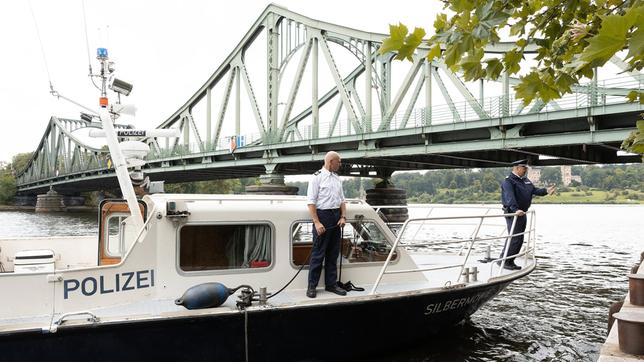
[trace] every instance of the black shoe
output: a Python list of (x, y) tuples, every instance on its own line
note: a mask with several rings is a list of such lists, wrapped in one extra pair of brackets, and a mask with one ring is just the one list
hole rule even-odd
[(306, 294), (307, 297), (312, 298), (316, 298), (317, 293), (315, 288), (308, 288)]
[(326, 285), (325, 290), (336, 294), (341, 296), (345, 296), (346, 295), (346, 291), (343, 289), (342, 289), (336, 285), (332, 285), (334, 286), (327, 286)]
[(505, 263), (503, 267), (504, 269), (511, 270), (520, 270), (521, 268), (521, 267), (513, 263)]

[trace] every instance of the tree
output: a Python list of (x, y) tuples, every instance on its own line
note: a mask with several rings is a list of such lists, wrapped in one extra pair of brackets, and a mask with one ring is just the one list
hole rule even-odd
[[(604, 64), (619, 51), (627, 49), (625, 60), (629, 70), (641, 70), (644, 65), (644, 2), (640, 0), (565, 1), (553, 0), (463, 0), (451, 1), (443, 0), (444, 6), (452, 15), (441, 13), (437, 15), (433, 25), (435, 33), (427, 42), (429, 49), (426, 57), (429, 61), (440, 57), (452, 71), (462, 71), (465, 80), (498, 79), (503, 72), (509, 75), (518, 73), (528, 47), (534, 46), (536, 51), (536, 66), (520, 78), (520, 83), (514, 87), (516, 94), (526, 105), (536, 98), (548, 102), (572, 91), (571, 87), (583, 78), (592, 78), (596, 68)], [(412, 59), (413, 52), (422, 44), (426, 31), (417, 27), (411, 33), (404, 24), (390, 25), (390, 36), (383, 41), (379, 53), (397, 52), (396, 59)], [(499, 56), (485, 56), (484, 47), (500, 42), (499, 32), (506, 29), (514, 40), (514, 46)], [(630, 151), (644, 154), (644, 121), (639, 121), (638, 127), (624, 145)], [(644, 92), (633, 90), (628, 95), (629, 100), (644, 103)]]
[(481, 190), (484, 192), (491, 192), (498, 191), (500, 188), (500, 181), (496, 178), (495, 178), (493, 174), (489, 172), (485, 172), (481, 183)]
[(5, 170), (1, 170), (0, 173), (0, 204), (10, 204), (13, 200), (15, 196), (16, 192), (16, 184), (14, 176)]
[(561, 171), (559, 167), (546, 167), (541, 170), (541, 179), (542, 183), (547, 184), (557, 184), (561, 183), (562, 178)]
[(27, 164), (31, 159), (33, 153), (31, 152), (27, 152), (29, 153), (20, 153), (13, 156), (11, 166), (12, 172), (16, 175), (20, 174), (26, 168)]

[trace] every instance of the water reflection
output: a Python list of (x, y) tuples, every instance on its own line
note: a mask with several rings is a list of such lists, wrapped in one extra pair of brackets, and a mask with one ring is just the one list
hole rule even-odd
[(94, 213), (40, 213), (20, 211), (0, 212), (0, 222), (4, 225), (0, 229), (0, 237), (6, 238), (21, 237), (58, 236), (71, 235), (75, 236), (84, 235), (91, 235), (97, 233), (97, 215)]

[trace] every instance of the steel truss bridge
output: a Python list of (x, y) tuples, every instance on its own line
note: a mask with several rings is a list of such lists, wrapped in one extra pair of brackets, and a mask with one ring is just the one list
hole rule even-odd
[[(179, 130), (180, 137), (146, 138), (151, 150), (144, 170), (151, 179), (175, 182), (274, 175), (308, 174), (320, 168), (324, 154), (329, 150), (339, 151), (343, 158), (342, 175), (387, 177), (397, 170), (501, 167), (518, 158), (530, 158), (535, 165), (587, 164), (641, 162), (638, 156), (618, 153), (621, 142), (631, 131), (644, 107), (640, 104), (627, 102), (625, 96), (631, 90), (643, 90), (644, 77), (640, 73), (625, 72), (626, 66), (618, 57), (610, 60), (619, 75), (574, 87), (574, 93), (546, 104), (537, 100), (526, 106), (510, 92), (519, 79), (504, 74), (499, 81), (464, 82), (460, 74), (450, 71), (441, 60), (426, 62), (427, 48), (419, 48), (412, 62), (393, 61), (393, 54), (378, 55), (377, 50), (386, 36), (315, 20), (271, 4), (260, 16), (236, 47), (197, 92), (156, 128)], [(20, 194), (39, 194), (52, 187), (62, 193), (114, 188), (118, 185), (106, 149), (92, 148), (74, 133), (81, 128), (101, 127), (97, 122), (52, 118), (25, 171), (16, 178)], [(492, 54), (509, 50), (513, 45), (501, 43), (487, 47), (486, 52)]]

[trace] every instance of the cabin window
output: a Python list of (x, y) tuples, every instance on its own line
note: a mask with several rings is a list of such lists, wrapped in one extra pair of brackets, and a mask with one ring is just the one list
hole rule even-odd
[[(344, 258), (344, 262), (353, 263), (376, 262), (385, 261), (391, 249), (391, 245), (377, 224), (373, 221), (355, 220), (348, 220), (344, 228), (341, 240), (342, 243), (341, 254)], [(292, 238), (292, 263), (297, 266), (304, 264), (308, 264), (308, 259), (312, 246), (312, 234), (313, 222), (298, 222), (293, 225), (291, 234)], [(397, 252), (392, 257), (392, 261), (397, 260)]]
[(124, 242), (122, 236), (123, 234), (122, 229), (124, 225), (123, 221), (130, 215), (126, 213), (112, 213), (108, 218), (106, 222), (107, 228), (107, 242), (105, 245), (105, 255), (109, 257), (122, 257), (124, 249)]
[(179, 252), (179, 261), (180, 269), (184, 271), (219, 270), (257, 268), (265, 268), (271, 266), (273, 247), (273, 233), (269, 224), (250, 224), (240, 225), (235, 225), (185, 225), (180, 229)]

